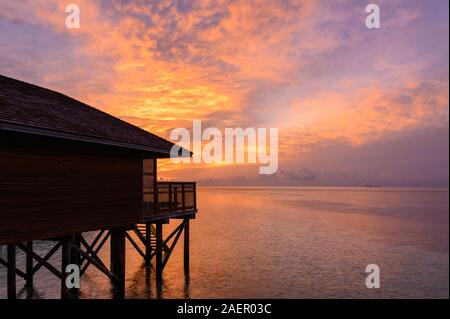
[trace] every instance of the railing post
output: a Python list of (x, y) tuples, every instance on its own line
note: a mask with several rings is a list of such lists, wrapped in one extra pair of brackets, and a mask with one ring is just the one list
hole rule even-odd
[(197, 209), (197, 203), (196, 188), (196, 184), (197, 183), (193, 182), (193, 186), (194, 200), (194, 209)]
[(169, 213), (173, 212), (172, 211), (172, 185), (170, 182), (168, 185), (168, 192), (169, 204), (168, 202), (169, 209)]
[(157, 214), (159, 213), (159, 194), (158, 183), (155, 183), (154, 194), (154, 213)]
[(159, 206), (158, 202), (159, 202), (158, 195), (158, 191), (157, 172), (157, 160), (155, 157), (153, 165), (154, 187), (154, 214), (158, 214), (159, 212)]
[(182, 210), (184, 213), (185, 209), (185, 185), (186, 184), (182, 183)]
[(174, 184), (174, 198), (173, 202), (174, 204), (174, 208), (173, 210), (177, 211), (178, 209), (178, 190), (179, 188), (177, 184)]

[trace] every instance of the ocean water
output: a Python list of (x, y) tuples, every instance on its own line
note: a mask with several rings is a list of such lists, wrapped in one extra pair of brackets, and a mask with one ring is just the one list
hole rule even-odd
[[(141, 258), (131, 245), (127, 243), (126, 298), (449, 298), (449, 190), (393, 188), (348, 188), (219, 187), (198, 189), (199, 212), (196, 220), (191, 221), (191, 265), (189, 275), (183, 272), (182, 239), (175, 249), (164, 272), (162, 285), (155, 284), (154, 272), (147, 271)], [(17, 280), (19, 298), (59, 298), (59, 282), (48, 270), (41, 269), (35, 277), (35, 287), (31, 291), (24, 289), (22, 279)], [(81, 298), (111, 298), (111, 287), (109, 281), (101, 272), (91, 267), (81, 281)], [(368, 289), (365, 285), (367, 264), (377, 264), (380, 269), (380, 289)], [(6, 297), (6, 270), (0, 265), (0, 298)], [(49, 243), (37, 242), (34, 247), (42, 256), (49, 248)], [(178, 221), (172, 221), (164, 230), (165, 234), (178, 225)], [(100, 253), (103, 260), (108, 263), (108, 246)], [(18, 267), (23, 267), (24, 255), (18, 254)], [(58, 254), (51, 261), (58, 266)]]

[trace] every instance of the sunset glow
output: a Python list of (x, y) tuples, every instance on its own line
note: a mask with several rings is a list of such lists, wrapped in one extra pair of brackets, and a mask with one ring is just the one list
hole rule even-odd
[[(0, 73), (15, 78), (59, 91), (168, 139), (170, 130), (177, 127), (192, 128), (192, 121), (198, 119), (207, 125), (223, 129), (230, 127), (279, 127), (280, 179), (285, 173), (287, 182), (309, 182), (302, 174), (308, 169), (317, 177), (310, 182), (339, 184), (372, 183), (417, 185), (448, 185), (449, 72), (448, 67), (448, 1), (379, 1), (382, 12), (382, 29), (370, 30), (365, 27), (365, 1), (315, 1), (311, 0), (269, 1), (187, 1), (107, 1), (75, 0), (81, 11), (81, 29), (68, 29), (64, 26), (66, 1), (0, 1)], [(183, 171), (196, 170), (186, 176), (198, 179), (257, 178), (256, 168), (222, 163), (177, 165), (161, 161), (160, 170), (164, 178), (183, 177)]]

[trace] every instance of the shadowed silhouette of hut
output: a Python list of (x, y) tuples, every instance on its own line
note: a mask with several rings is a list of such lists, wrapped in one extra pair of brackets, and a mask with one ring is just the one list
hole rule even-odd
[[(173, 143), (99, 110), (60, 93), (0, 75), (0, 230), (0, 244), (8, 244), (8, 261), (0, 259), (0, 263), (8, 267), (8, 297), (15, 298), (15, 275), (23, 276), (28, 285), (32, 285), (33, 275), (39, 268), (46, 267), (64, 281), (65, 274), (64, 265), (76, 263), (84, 270), (90, 265), (94, 265), (112, 279), (115, 284), (118, 298), (124, 295), (125, 257), (125, 240), (128, 239), (149, 265), (154, 256), (159, 278), (173, 248), (167, 241), (177, 241), (183, 231), (185, 236), (185, 267), (189, 262), (189, 219), (196, 217), (196, 187), (194, 182), (157, 182), (157, 159), (170, 157)], [(48, 258), (33, 253), (32, 244), (33, 240), (54, 240), (56, 249), (62, 247), (62, 269), (58, 270), (48, 262)], [(98, 252), (109, 237), (111, 248), (111, 270), (99, 259)], [(15, 267), (15, 248), (23, 249), (27, 254), (27, 269), (24, 273)], [(164, 240), (161, 226), (172, 219), (181, 219), (181, 225)], [(101, 230), (92, 243), (88, 243), (81, 233), (96, 230)], [(72, 291), (62, 286), (62, 297), (70, 297)]]

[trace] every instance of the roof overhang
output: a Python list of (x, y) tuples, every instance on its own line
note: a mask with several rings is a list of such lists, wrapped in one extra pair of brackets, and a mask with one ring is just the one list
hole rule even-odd
[[(7, 122), (0, 122), (0, 130), (21, 133), (50, 137), (68, 140), (102, 145), (116, 147), (130, 150), (134, 150), (155, 153), (160, 158), (170, 158), (171, 154), (170, 150), (132, 143), (128, 143), (92, 136), (78, 134), (69, 132), (65, 132), (29, 126)], [(193, 155), (193, 153), (179, 146), (178, 146), (181, 151), (182, 149), (182, 154), (190, 154), (187, 156), (182, 156), (178, 155), (178, 157), (189, 157)]]

